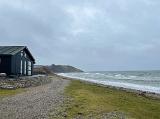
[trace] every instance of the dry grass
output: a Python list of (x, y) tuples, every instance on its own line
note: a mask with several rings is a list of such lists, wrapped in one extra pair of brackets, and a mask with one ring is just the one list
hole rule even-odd
[(0, 98), (3, 98), (7, 96), (11, 96), (22, 92), (26, 90), (24, 89), (20, 89), (10, 90), (4, 89), (0, 89)]
[(126, 118), (131, 119), (160, 119), (160, 100), (151, 99), (141, 96), (135, 94), (117, 90), (115, 89), (111, 89), (99, 86), (92, 84), (87, 84), (83, 82), (77, 81), (72, 81), (72, 83), (66, 89), (66, 95), (70, 96), (73, 100), (68, 102), (67, 107), (64, 106), (66, 112), (66, 116), (68, 119), (76, 117), (81, 116), (84, 118), (88, 118), (90, 116), (88, 115), (93, 115), (94, 118), (101, 118), (102, 115), (111, 113), (112, 112), (119, 112), (124, 114)]

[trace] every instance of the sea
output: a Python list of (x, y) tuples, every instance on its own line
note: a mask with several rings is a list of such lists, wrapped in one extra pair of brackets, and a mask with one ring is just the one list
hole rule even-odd
[(98, 71), (94, 72), (90, 72), (74, 73), (62, 73), (58, 74), (67, 77), (83, 80), (96, 83), (99, 84), (108, 85), (118, 87), (122, 87), (124, 88), (138, 90), (143, 91), (160, 94), (160, 71)]

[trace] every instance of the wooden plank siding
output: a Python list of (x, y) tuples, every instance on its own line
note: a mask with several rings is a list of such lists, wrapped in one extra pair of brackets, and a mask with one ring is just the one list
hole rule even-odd
[[(35, 61), (33, 57), (30, 53), (28, 49), (25, 47), (20, 49), (19, 47), (15, 47), (14, 45), (14, 49), (7, 46), (6, 48), (1, 48), (1, 45), (0, 47), (0, 51), (1, 49), (0, 54), (1, 52), (0, 57), (1, 60), (0, 65), (0, 73), (6, 73), (8, 75), (21, 75), (23, 76), (28, 75), (32, 75), (33, 73), (33, 69)], [(18, 52), (16, 52), (16, 49), (18, 49)], [(14, 51), (14, 54), (10, 54), (8, 53), (13, 53)], [(7, 50), (6, 52), (4, 51)]]

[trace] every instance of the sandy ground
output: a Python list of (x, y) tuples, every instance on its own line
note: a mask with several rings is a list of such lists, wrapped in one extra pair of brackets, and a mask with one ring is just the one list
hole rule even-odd
[(68, 85), (70, 81), (68, 80), (63, 79), (59, 77), (53, 76), (53, 79), (51, 83), (43, 85), (36, 87), (27, 88), (27, 92), (25, 92), (18, 94), (14, 96), (3, 98), (0, 102), (0, 119), (48, 119), (49, 117), (49, 112), (55, 108), (56, 108), (61, 104), (62, 104), (64, 100), (64, 96), (63, 94), (64, 88)]

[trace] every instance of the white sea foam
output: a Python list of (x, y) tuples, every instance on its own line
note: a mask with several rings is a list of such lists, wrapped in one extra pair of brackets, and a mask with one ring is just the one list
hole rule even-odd
[[(133, 75), (127, 76), (131, 78), (129, 79), (130, 78), (125, 78), (123, 77), (128, 77), (121, 74), (116, 74), (115, 76), (113, 75), (107, 75), (99, 73), (60, 73), (62, 74), (58, 74), (66, 77), (67, 77), (79, 79), (87, 81), (92, 82), (99, 84), (108, 85), (112, 86), (121, 87), (129, 89), (139, 90), (144, 91), (156, 93), (160, 94), (160, 86), (149, 85), (148, 83), (148, 85), (141, 83), (138, 82), (141, 81), (146, 81), (144, 82), (151, 81), (159, 81), (158, 83), (160, 84), (160, 79), (158, 78), (151, 80), (153, 79), (146, 79), (145, 77), (131, 76)], [(124, 80), (127, 79), (128, 79), (132, 81), (137, 81), (136, 83), (128, 82)], [(106, 79), (106, 77), (108, 78), (112, 78), (110, 79)]]

